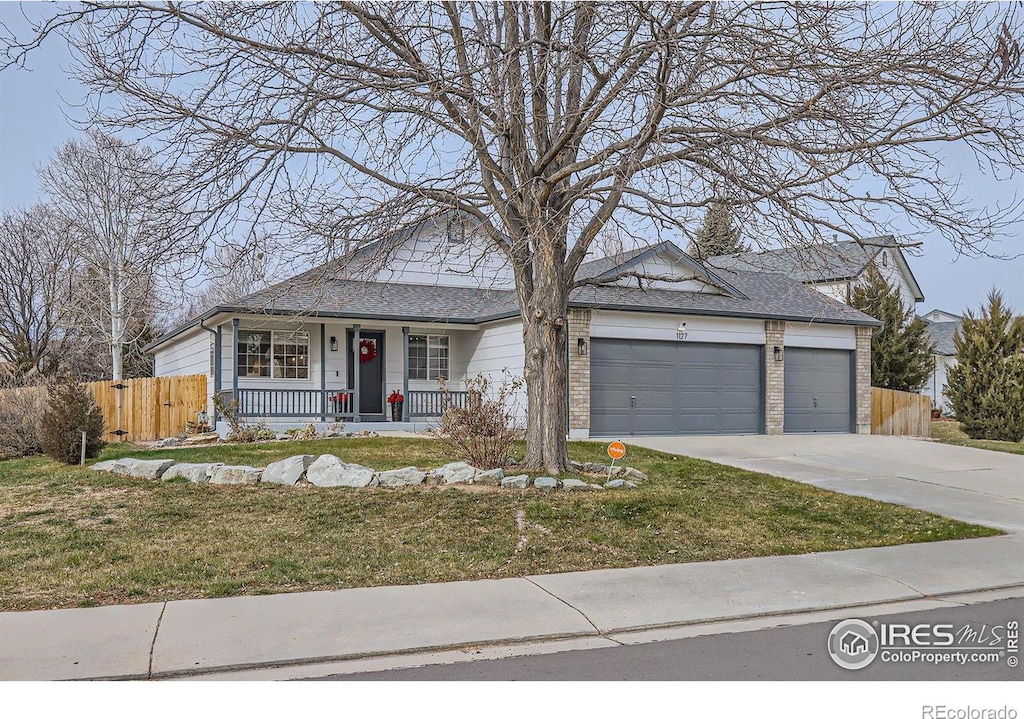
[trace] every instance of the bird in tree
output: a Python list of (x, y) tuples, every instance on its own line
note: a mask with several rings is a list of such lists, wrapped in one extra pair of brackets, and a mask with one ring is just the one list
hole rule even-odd
[(846, 303), (883, 322), (883, 327), (873, 335), (871, 345), (871, 381), (873, 386), (900, 391), (917, 392), (925, 386), (933, 370), (935, 344), (927, 335), (927, 322), (914, 314), (913, 309), (906, 306), (898, 287), (889, 284), (876, 265), (872, 263), (867, 266), (864, 281), (852, 287)]
[(721, 199), (715, 199), (707, 209), (702, 226), (690, 245), (690, 252), (697, 258), (701, 260), (717, 256), (735, 254), (749, 250), (741, 241), (741, 234), (739, 228), (735, 226), (732, 211), (728, 203)]

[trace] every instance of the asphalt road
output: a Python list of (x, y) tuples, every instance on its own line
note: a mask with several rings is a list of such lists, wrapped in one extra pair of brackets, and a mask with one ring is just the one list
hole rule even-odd
[[(329, 676), (323, 680), (442, 680), (608, 681), (619, 680), (897, 680), (1024, 680), (1024, 669), (1009, 666), (1007, 652), (994, 664), (965, 664), (883, 663), (879, 658), (863, 669), (853, 671), (840, 668), (832, 660), (826, 648), (828, 636), (836, 622), (821, 623), (607, 648), (367, 673)], [(954, 624), (954, 632), (967, 625), (979, 633), (983, 627), (1006, 626), (1009, 621), (1024, 622), (1024, 599), (1012, 599), (980, 604), (867, 618), (868, 623), (913, 624), (926, 622)], [(856, 610), (851, 610), (850, 618), (857, 618)]]

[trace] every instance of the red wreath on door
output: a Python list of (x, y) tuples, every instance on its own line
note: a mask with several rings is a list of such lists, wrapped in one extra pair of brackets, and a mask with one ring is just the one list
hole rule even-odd
[(369, 362), (375, 359), (377, 355), (377, 349), (375, 340), (365, 339), (361, 339), (359, 345), (359, 352), (360, 360), (363, 364)]

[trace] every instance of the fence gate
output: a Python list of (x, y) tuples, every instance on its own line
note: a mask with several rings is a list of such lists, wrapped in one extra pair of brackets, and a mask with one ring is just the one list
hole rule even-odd
[(176, 435), (183, 431), (187, 422), (195, 421), (198, 412), (207, 410), (207, 376), (203, 374), (95, 382), (85, 385), (93, 394), (103, 413), (108, 441), (150, 441)]

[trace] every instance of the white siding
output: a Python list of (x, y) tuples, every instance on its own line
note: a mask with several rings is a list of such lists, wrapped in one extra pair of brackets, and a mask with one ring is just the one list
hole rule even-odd
[(944, 415), (950, 415), (951, 407), (945, 392), (948, 371), (956, 364), (956, 357), (944, 355), (934, 355), (934, 368), (926, 386), (920, 391), (931, 399), (933, 408), (941, 408)]
[[(690, 315), (658, 314), (593, 310), (591, 322), (591, 337), (639, 339), (672, 341), (752, 344), (763, 345), (765, 341), (764, 322), (760, 320)], [(685, 322), (686, 340), (677, 340), (677, 330)]]
[(670, 289), (679, 291), (698, 292), (714, 294), (722, 294), (722, 290), (697, 277), (693, 269), (674, 260), (669, 253), (660, 252), (636, 264), (631, 270), (646, 277), (666, 277), (670, 280), (651, 279), (625, 278), (613, 284), (621, 286), (637, 287), (642, 283), (645, 288), (658, 289)]
[[(916, 309), (916, 300), (910, 284), (900, 269), (895, 255), (895, 251), (890, 248), (882, 249), (876, 258), (876, 265), (883, 276), (890, 285), (898, 287), (905, 307)], [(847, 301), (847, 296), (852, 286), (863, 282), (863, 272), (857, 279), (850, 281), (824, 282), (811, 284), (815, 289), (832, 298), (844, 303)]]
[[(469, 349), (470, 355), (467, 362), (466, 377), (471, 378), (481, 374), (490, 378), (492, 386), (500, 384), (505, 378), (505, 369), (514, 377), (523, 377), (525, 367), (525, 350), (523, 340), (523, 330), (521, 321), (514, 320), (492, 324), (475, 334), (473, 345)], [(513, 399), (521, 420), (525, 415), (527, 404), (525, 386)]]
[(200, 374), (212, 375), (211, 361), (213, 342), (212, 334), (201, 328), (181, 336), (157, 349), (154, 354), (154, 376), (174, 376)]
[(785, 346), (790, 347), (826, 348), (856, 350), (856, 331), (855, 326), (814, 323), (787, 322), (784, 339)]

